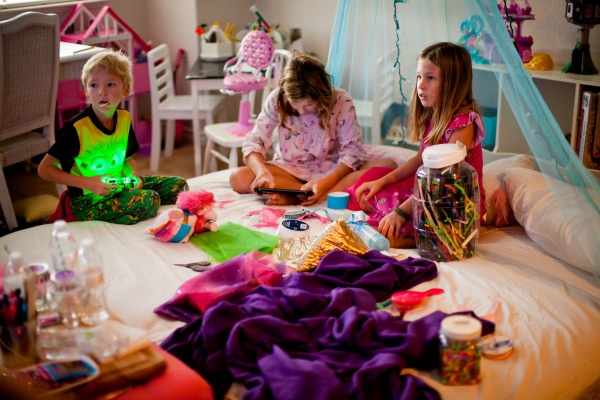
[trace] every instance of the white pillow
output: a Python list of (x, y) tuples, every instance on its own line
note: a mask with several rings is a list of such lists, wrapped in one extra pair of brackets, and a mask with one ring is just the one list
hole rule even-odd
[[(533, 170), (518, 167), (506, 169), (504, 180), (510, 203), (516, 219), (525, 229), (529, 237), (548, 253), (573, 266), (591, 273), (593, 268), (597, 270), (600, 265), (600, 216), (578, 188)], [(593, 199), (600, 205), (600, 193), (590, 193)]]
[(505, 170), (512, 167), (521, 167), (533, 170), (538, 170), (535, 160), (531, 155), (520, 154), (496, 160), (483, 165), (483, 178), (482, 183), (486, 198), (485, 204), (487, 213), (485, 221), (486, 224), (493, 224), (496, 214), (496, 210), (492, 202), (492, 195), (500, 185), (501, 181), (501, 177)]

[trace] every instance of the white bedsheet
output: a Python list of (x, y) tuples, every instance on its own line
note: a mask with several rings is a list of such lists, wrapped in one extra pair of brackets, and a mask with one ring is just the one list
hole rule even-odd
[[(495, 317), (497, 334), (509, 337), (515, 343), (515, 352), (510, 358), (500, 361), (482, 360), (482, 384), (470, 387), (447, 387), (439, 384), (437, 372), (406, 370), (422, 377), (439, 391), (445, 399), (573, 399), (600, 379), (600, 290), (593, 277), (567, 265), (547, 254), (531, 241), (519, 225), (507, 228), (486, 230), (481, 234), (475, 257), (464, 261), (438, 264), (439, 276), (433, 281), (421, 284), (417, 290), (440, 286), (446, 293), (432, 297), (420, 307), (407, 313), (405, 319), (414, 320), (438, 309), (445, 312), (454, 312), (465, 306), (482, 316), (489, 311), (493, 298), (501, 303)], [(197, 273), (173, 264), (207, 259), (206, 255), (192, 244), (162, 243), (144, 232), (152, 220), (129, 226), (98, 222), (69, 223), (68, 227), (79, 240), (89, 236), (95, 240), (104, 257), (106, 295), (111, 316), (129, 325), (145, 329), (152, 341), (159, 343), (182, 323), (161, 319), (153, 313), (154, 308), (171, 298), (179, 285)], [(190, 189), (203, 189), (211, 191), (221, 200), (236, 200), (217, 210), (219, 224), (229, 221), (253, 228), (258, 217), (248, 217), (248, 212), (262, 209), (265, 205), (254, 195), (236, 195), (228, 186), (228, 170), (190, 179)], [(50, 224), (12, 233), (0, 239), (0, 248), (22, 251), (26, 262), (49, 261)], [(316, 233), (324, 226), (312, 219), (311, 230)], [(406, 250), (404, 254), (417, 257), (416, 250)], [(5, 263), (8, 256), (2, 251), (0, 262)], [(264, 232), (275, 233), (275, 228), (262, 228)]]

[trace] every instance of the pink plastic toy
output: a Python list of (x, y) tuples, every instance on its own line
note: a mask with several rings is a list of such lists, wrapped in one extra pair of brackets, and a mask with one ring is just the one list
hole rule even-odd
[[(510, 5), (506, 8), (506, 1), (498, 3), (499, 9), (505, 21), (510, 32), (520, 57), (523, 62), (529, 62), (532, 58), (532, 50), (533, 38), (530, 36), (522, 36), (521, 34), (523, 21), (534, 20), (535, 16), (531, 12), (531, 7), (527, 0), (523, 0), (524, 7), (519, 6), (515, 0), (511, 0)], [(514, 34), (512, 26), (513, 22), (515, 25)]]
[(398, 309), (401, 313), (401, 317), (408, 311), (412, 309), (422, 302), (425, 297), (436, 295), (444, 293), (444, 290), (440, 288), (433, 288), (423, 292), (415, 291), (403, 291), (395, 292), (391, 297), (392, 302)]
[(249, 92), (264, 88), (267, 84), (267, 79), (264, 74), (264, 70), (271, 64), (274, 53), (274, 46), (272, 41), (268, 35), (262, 31), (250, 31), (243, 39), (237, 56), (226, 62), (225, 67), (226, 75), (224, 79), (224, 85), (228, 89), (222, 92), (229, 94), (242, 93), (242, 98), (240, 104), (237, 124), (235, 124), (229, 129), (230, 133), (239, 136), (244, 136), (247, 132), (251, 130), (253, 125), (250, 120), (251, 112), (250, 107)]
[(213, 210), (215, 201), (213, 193), (201, 190), (202, 191), (188, 191), (182, 192), (178, 195), (176, 204), (177, 208), (168, 209), (160, 214), (156, 219), (151, 227), (149, 227), (147, 233), (154, 235), (158, 240), (168, 242), (177, 242), (186, 243), (193, 234), (208, 231), (217, 231), (217, 224), (216, 223), (217, 215)]

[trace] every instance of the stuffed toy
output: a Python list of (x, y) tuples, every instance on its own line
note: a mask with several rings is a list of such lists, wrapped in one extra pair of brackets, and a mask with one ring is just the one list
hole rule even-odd
[(155, 236), (158, 240), (167, 242), (177, 242), (186, 243), (193, 234), (208, 231), (216, 232), (218, 228), (216, 223), (217, 215), (213, 209), (215, 200), (213, 193), (203, 190), (198, 191), (184, 191), (179, 194), (176, 201), (176, 208), (166, 210), (159, 215), (147, 232)]

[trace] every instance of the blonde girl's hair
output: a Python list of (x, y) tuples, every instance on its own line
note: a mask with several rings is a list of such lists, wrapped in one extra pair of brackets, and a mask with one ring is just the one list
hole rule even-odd
[(120, 50), (116, 51), (117, 50), (108, 49), (106, 51), (93, 55), (85, 64), (82, 70), (81, 81), (84, 88), (85, 88), (92, 72), (100, 68), (116, 76), (122, 81), (124, 88), (126, 88), (128, 93), (131, 89), (133, 84), (132, 69), (132, 63), (129, 57), (125, 53)]
[(282, 127), (287, 128), (286, 123), (287, 118), (291, 116), (297, 116), (300, 114), (291, 106), (290, 102), (298, 102), (309, 98), (317, 102), (317, 109), (316, 113), (319, 121), (319, 125), (323, 130), (328, 130), (329, 121), (333, 104), (333, 89), (331, 85), (331, 77), (325, 70), (324, 65), (316, 58), (294, 50), (290, 61), (288, 65), (285, 69), (279, 82), (279, 86), (280, 90), (277, 97), (277, 105), (279, 110), (280, 124)]
[[(459, 112), (465, 112), (474, 111), (479, 113), (479, 109), (472, 93), (472, 69), (470, 55), (464, 47), (447, 42), (440, 42), (427, 47), (418, 55), (417, 60), (428, 59), (440, 69), (440, 91), (436, 106), (425, 108), (418, 98), (417, 89), (415, 85), (410, 104), (411, 138), (414, 142), (425, 140), (431, 144), (438, 144), (441, 140), (454, 115)], [(430, 121), (433, 125), (428, 137), (424, 137), (427, 127)]]

